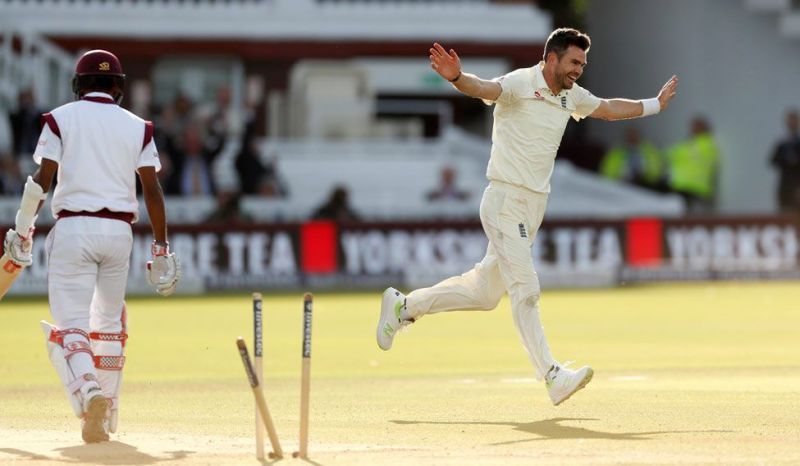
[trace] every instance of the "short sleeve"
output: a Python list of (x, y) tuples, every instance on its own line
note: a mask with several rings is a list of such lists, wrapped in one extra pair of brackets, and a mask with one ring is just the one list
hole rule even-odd
[(500, 76), (492, 79), (491, 82), (496, 82), (500, 84), (501, 88), (501, 93), (496, 100), (482, 99), (482, 100), (488, 107), (496, 103), (507, 103), (512, 99), (513, 91), (509, 81), (507, 80), (508, 74), (506, 75)]
[(599, 106), (601, 102), (601, 99), (595, 96), (589, 91), (578, 86), (575, 86), (572, 93), (575, 103), (575, 111), (571, 114), (574, 120), (579, 121), (594, 112)]
[(58, 163), (61, 161), (62, 149), (62, 143), (59, 135), (53, 132), (50, 125), (45, 124), (42, 129), (33, 157), (34, 162), (40, 165), (43, 158), (52, 160)]
[(155, 142), (155, 139), (151, 139), (143, 149), (140, 154), (137, 163), (137, 169), (143, 167), (154, 167), (157, 172), (161, 170), (161, 164)]

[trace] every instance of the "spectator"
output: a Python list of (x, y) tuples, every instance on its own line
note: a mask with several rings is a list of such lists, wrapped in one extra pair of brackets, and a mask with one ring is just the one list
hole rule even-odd
[(683, 196), (690, 212), (699, 213), (706, 213), (713, 207), (717, 186), (717, 179), (719, 168), (719, 152), (708, 122), (703, 117), (695, 117), (691, 123), (691, 133), (688, 139), (674, 146), (668, 150), (668, 157), (670, 170), (669, 181), (669, 186), (671, 190)]
[(468, 199), (471, 193), (460, 189), (455, 185), (456, 173), (454, 169), (448, 166), (443, 168), (440, 173), (440, 183), (439, 187), (432, 191), (428, 192), (426, 197), (430, 201), (436, 201), (453, 200), (462, 201)]
[(318, 220), (330, 220), (338, 222), (345, 221), (359, 221), (359, 216), (349, 204), (349, 196), (347, 188), (340, 185), (334, 187), (328, 200), (314, 211), (312, 218)]
[(211, 195), (215, 193), (215, 186), (211, 171), (211, 165), (214, 156), (203, 146), (203, 135), (201, 126), (196, 122), (192, 122), (184, 127), (179, 149), (172, 156), (173, 176), (170, 184), (177, 188), (177, 193), (190, 196), (196, 196)]
[(258, 194), (267, 197), (278, 197), (283, 198), (288, 196), (289, 190), (285, 181), (278, 171), (277, 165), (278, 159), (276, 155), (273, 155), (265, 165), (263, 165), (263, 172), (259, 181)]
[(178, 94), (170, 105), (165, 108), (161, 116), (161, 124), (163, 133), (168, 136), (174, 139), (178, 139), (184, 127), (194, 119), (194, 104), (188, 97), (182, 94)]
[(9, 115), (0, 108), (0, 156), (7, 156), (11, 154), (13, 149), (13, 141), (12, 130), (9, 118)]
[(36, 106), (34, 91), (29, 88), (19, 92), (18, 97), (18, 105), (16, 110), (10, 114), (10, 121), (12, 130), (13, 146), (13, 151), (15, 156), (19, 162), (25, 166), (20, 168), (30, 168), (30, 170), (23, 170), (32, 172), (34, 168), (32, 155), (36, 149), (41, 128), (41, 122), (42, 110)]
[(232, 101), (232, 91), (226, 84), (216, 89), (216, 97), (214, 102), (201, 107), (199, 112), (205, 123), (205, 132), (204, 145), (214, 160), (213, 172), (218, 188), (228, 191), (242, 191), (237, 162), (241, 154), (246, 151), (244, 136), (245, 126), (248, 115), (243, 112), (241, 104)]
[(19, 165), (15, 159), (9, 155), (0, 154), (0, 194), (21, 194), (23, 191), (24, 184)]
[(241, 210), (241, 193), (227, 192), (221, 192), (216, 195), (217, 207), (205, 221), (205, 223), (215, 223), (228, 225), (235, 224), (252, 223), (252, 218)]
[(12, 156), (12, 135), (11, 126), (5, 113), (0, 112), (0, 194), (17, 194), (21, 193), (22, 182), (20, 169), (16, 159)]
[[(240, 129), (231, 132), (237, 136), (239, 149), (234, 162), (234, 166), (238, 177), (240, 189), (243, 194), (256, 194), (267, 197), (286, 197), (288, 193), (287, 185), (277, 171), (277, 158), (276, 154), (271, 154), (269, 161), (262, 160), (261, 153), (256, 133), (256, 102), (250, 102), (244, 105), (245, 109), (241, 114), (227, 118), (232, 122), (236, 122), (235, 127)], [(218, 103), (221, 97), (218, 93)]]
[(663, 165), (662, 156), (658, 149), (650, 142), (642, 139), (639, 129), (634, 126), (629, 126), (626, 130), (624, 143), (611, 148), (606, 154), (601, 162), (600, 171), (605, 177), (616, 180), (623, 180), (633, 184), (653, 189), (658, 189), (663, 177)]
[(777, 201), (782, 212), (789, 212), (800, 213), (800, 117), (797, 110), (793, 109), (786, 114), (786, 122), (788, 133), (786, 137), (777, 143), (772, 155), (771, 163), (779, 172), (779, 181), (777, 193)]
[(180, 161), (175, 160), (182, 153), (181, 140), (184, 128), (193, 121), (194, 106), (191, 99), (179, 93), (172, 102), (163, 109), (156, 123), (156, 141), (159, 148), (159, 156), (162, 163), (162, 169), (158, 174), (166, 194), (179, 194), (181, 190), (177, 172), (180, 167)]
[(200, 110), (206, 123), (206, 133), (204, 143), (209, 151), (216, 153), (221, 152), (227, 144), (238, 142), (242, 134), (243, 119), (239, 112), (235, 111), (231, 99), (231, 89), (227, 86), (221, 86), (216, 93), (216, 101), (212, 104), (206, 106)]
[(42, 113), (35, 103), (35, 96), (32, 89), (25, 89), (18, 92), (17, 109), (10, 114), (10, 119), (13, 137), (13, 150), (19, 156), (32, 154), (35, 150), (41, 128), (40, 121)]

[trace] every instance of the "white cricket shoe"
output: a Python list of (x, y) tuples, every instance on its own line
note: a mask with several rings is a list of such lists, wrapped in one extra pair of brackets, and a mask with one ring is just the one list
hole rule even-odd
[(576, 392), (586, 386), (593, 377), (593, 371), (590, 367), (586, 366), (574, 371), (563, 366), (555, 364), (550, 369), (545, 376), (545, 383), (552, 403), (556, 406), (566, 400)]
[(109, 440), (109, 436), (106, 428), (107, 424), (106, 419), (109, 406), (109, 403), (99, 388), (91, 390), (87, 393), (85, 407), (82, 421), (82, 438), (87, 443), (96, 443)]
[(413, 320), (403, 320), (401, 317), (401, 311), (405, 304), (405, 295), (395, 289), (390, 287), (385, 290), (382, 297), (381, 311), (376, 334), (378, 346), (383, 350), (388, 350), (392, 347), (393, 339), (397, 331), (402, 328), (413, 323)]

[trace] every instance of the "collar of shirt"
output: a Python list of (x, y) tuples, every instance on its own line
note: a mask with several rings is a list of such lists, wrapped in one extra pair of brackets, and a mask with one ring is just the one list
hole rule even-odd
[(115, 102), (111, 95), (101, 92), (93, 91), (95, 92), (90, 92), (82, 96), (81, 100), (86, 100), (103, 103), (108, 103), (115, 104)]
[(529, 84), (519, 97), (526, 98), (538, 98), (536, 99), (548, 98), (553, 99), (568, 95), (568, 90), (562, 90), (559, 94), (555, 95), (551, 92), (543, 74), (544, 61), (540, 61), (538, 64), (532, 67), (528, 68), (529, 78), (527, 81)]
[(558, 94), (552, 94), (543, 74), (543, 69), (545, 65), (545, 61), (540, 61), (537, 65), (533, 67), (536, 85), (538, 86), (538, 89), (543, 89), (550, 95), (556, 97), (566, 96), (569, 91), (563, 88)]

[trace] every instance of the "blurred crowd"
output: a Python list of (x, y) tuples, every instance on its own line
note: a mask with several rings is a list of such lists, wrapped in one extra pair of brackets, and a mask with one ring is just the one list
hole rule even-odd
[[(208, 220), (227, 221), (241, 220), (238, 206), (242, 194), (281, 198), (290, 195), (287, 184), (278, 171), (276, 154), (263, 157), (258, 146), (255, 111), (244, 104), (234, 105), (229, 87), (218, 88), (211, 102), (193, 102), (187, 95), (178, 94), (153, 117), (156, 130), (156, 140), (163, 168), (159, 174), (165, 194), (176, 196), (215, 196), (218, 208)], [(712, 213), (718, 191), (721, 156), (710, 124), (704, 117), (696, 117), (690, 123), (687, 138), (668, 147), (659, 148), (648, 139), (635, 124), (627, 126), (623, 140), (605, 150), (597, 168), (600, 174), (608, 178), (662, 193), (676, 193), (683, 196), (691, 213)], [(36, 146), (41, 126), (40, 117), (44, 109), (37, 107), (36, 98), (31, 89), (19, 92), (16, 108), (7, 114), (0, 114), (0, 195), (17, 195), (21, 193), (26, 176), (35, 170), (31, 156)], [(800, 117), (795, 109), (786, 113), (784, 136), (777, 142), (767, 161), (778, 173), (776, 200), (782, 212), (800, 213)], [(358, 220), (358, 215), (350, 205), (347, 186), (336, 186), (325, 201), (314, 211), (313, 217), (346, 220)], [(462, 201), (469, 198), (469, 192), (458, 188), (456, 167), (446, 166), (441, 171), (439, 184), (425, 194), (429, 201)]]
[[(243, 105), (234, 105), (229, 87), (220, 87), (213, 102), (194, 102), (185, 95), (179, 94), (154, 116), (155, 138), (162, 166), (159, 174), (163, 189), (167, 195), (190, 196), (217, 196), (220, 206), (230, 206), (242, 195), (258, 195), (272, 197), (284, 197), (288, 195), (287, 185), (277, 171), (277, 157), (262, 158), (257, 142), (254, 110)], [(23, 90), (19, 94), (16, 108), (7, 115), (0, 115), (0, 194), (12, 195), (21, 193), (25, 177), (35, 170), (31, 156), (36, 146), (41, 127), (40, 117), (45, 110), (37, 106), (32, 90)]]
[(712, 211), (717, 193), (719, 172), (721, 157), (709, 123), (704, 117), (695, 117), (691, 122), (688, 138), (662, 150), (642, 135), (638, 127), (631, 125), (626, 128), (624, 139), (607, 151), (601, 161), (599, 171), (603, 176), (663, 193), (677, 193), (685, 199), (688, 210), (694, 213), (708, 213)]
[[(720, 167), (722, 159), (709, 122), (704, 117), (696, 117), (691, 121), (688, 138), (661, 150), (647, 139), (635, 125), (626, 128), (624, 140), (610, 148), (603, 157), (598, 171), (606, 177), (664, 193), (670, 192), (678, 194), (685, 198), (689, 212), (708, 213), (712, 211), (718, 191)], [(778, 141), (769, 157), (768, 163), (778, 171), (777, 204), (783, 213), (800, 213), (800, 122), (797, 110), (792, 109), (786, 113), (786, 134)]]

